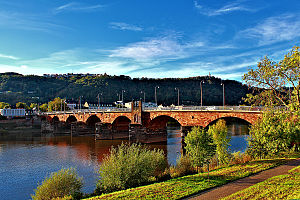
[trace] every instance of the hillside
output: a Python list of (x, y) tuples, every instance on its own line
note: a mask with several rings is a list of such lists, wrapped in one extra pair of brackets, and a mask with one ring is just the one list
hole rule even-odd
[(102, 93), (101, 102), (113, 102), (118, 100), (122, 90), (125, 90), (124, 95), (124, 102), (143, 98), (144, 94), (140, 91), (146, 92), (146, 102), (155, 101), (154, 92), (155, 86), (159, 86), (157, 93), (158, 104), (162, 104), (166, 105), (177, 104), (177, 92), (174, 87), (179, 88), (180, 92), (180, 103), (184, 105), (200, 105), (200, 81), (204, 79), (203, 88), (203, 105), (222, 105), (223, 99), (223, 93), (221, 81), (225, 84), (225, 97), (227, 105), (237, 105), (242, 103), (242, 98), (249, 92), (249, 88), (238, 81), (230, 80), (222, 80), (218, 78), (207, 76), (203, 77), (179, 78), (166, 78), (162, 79), (140, 78), (131, 78), (127, 76), (91, 75), (69, 75), (53, 77), (49, 77), (30, 75), (23, 75), (15, 73), (2, 73), (0, 76), (0, 100), (12, 104), (20, 101), (28, 103), (35, 102), (44, 103), (57, 97), (77, 100), (79, 96), (83, 96), (83, 101), (90, 101), (97, 102), (97, 97), (98, 93)]

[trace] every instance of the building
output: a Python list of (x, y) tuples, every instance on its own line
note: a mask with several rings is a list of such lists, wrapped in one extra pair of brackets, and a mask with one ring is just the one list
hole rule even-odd
[(25, 109), (0, 109), (0, 115), (8, 118), (23, 117), (25, 117), (26, 113)]

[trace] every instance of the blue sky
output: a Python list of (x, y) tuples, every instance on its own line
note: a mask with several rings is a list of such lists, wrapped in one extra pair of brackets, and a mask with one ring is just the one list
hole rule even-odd
[(133, 77), (151, 77), (155, 78), (170, 77), (182, 77), (201, 76), (210, 74), (226, 79), (241, 80), (241, 76), (245, 73), (250, 66), (256, 66), (257, 62), (266, 55), (275, 60), (280, 60), (294, 45), (299, 45), (300, 31), (300, 0), (240, 0), (236, 1), (214, 0), (88, 0), (81, 1), (63, 0), (0, 0), (0, 72), (12, 71), (24, 74), (65, 73), (106, 73), (112, 75), (119, 75), (124, 74)]

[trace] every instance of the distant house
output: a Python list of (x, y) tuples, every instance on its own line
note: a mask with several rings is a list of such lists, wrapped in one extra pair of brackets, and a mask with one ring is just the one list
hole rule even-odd
[(26, 110), (24, 109), (0, 109), (0, 115), (8, 118), (23, 117), (25, 117), (26, 113)]
[(98, 102), (85, 102), (84, 107), (84, 108), (91, 109), (96, 109), (100, 108), (98, 109), (103, 109), (115, 107), (116, 106), (112, 103), (110, 103), (100, 102), (98, 106)]

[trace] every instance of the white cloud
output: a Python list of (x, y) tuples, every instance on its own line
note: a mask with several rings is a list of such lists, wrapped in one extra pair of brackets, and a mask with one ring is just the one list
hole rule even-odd
[(226, 14), (236, 11), (245, 11), (252, 12), (255, 10), (245, 7), (247, 6), (242, 5), (238, 2), (231, 3), (224, 6), (218, 9), (213, 9), (205, 7), (199, 4), (197, 0), (194, 0), (194, 5), (196, 9), (198, 9), (201, 14), (208, 16), (214, 16)]
[(240, 37), (253, 38), (258, 40), (259, 45), (263, 45), (270, 44), (278, 42), (290, 40), (300, 37), (300, 23), (299, 16), (293, 15), (280, 15), (282, 16), (271, 17), (266, 19), (252, 28), (250, 28), (240, 32), (238, 35)]
[(119, 22), (111, 22), (110, 24), (111, 28), (115, 29), (124, 30), (137, 31), (141, 31), (144, 29), (138, 26), (125, 23)]
[(20, 58), (13, 56), (4, 54), (0, 54), (0, 58), (9, 59), (13, 60), (17, 60)]
[(116, 49), (111, 51), (111, 53), (110, 57), (128, 58), (138, 60), (138, 61), (155, 59), (168, 60), (183, 58), (186, 56), (184, 50), (185, 47), (183, 45), (179, 44), (176, 38), (164, 37), (160, 38), (155, 38), (144, 41), (131, 44), (128, 45), (124, 47), (120, 47)]
[(104, 6), (99, 4), (93, 5), (87, 5), (75, 2), (70, 2), (72, 3), (65, 4), (54, 9), (55, 14), (56, 13), (59, 13), (65, 11), (79, 11), (88, 12), (95, 11), (99, 9), (104, 7)]

